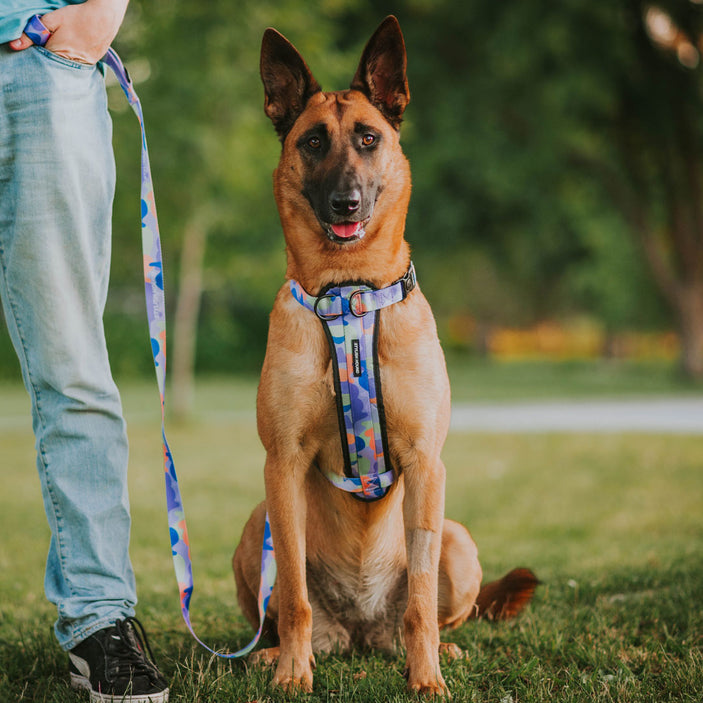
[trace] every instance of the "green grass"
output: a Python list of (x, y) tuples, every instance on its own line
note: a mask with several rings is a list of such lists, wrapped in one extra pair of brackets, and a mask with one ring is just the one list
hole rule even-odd
[[(468, 524), (479, 546), (485, 577), (493, 579), (517, 564), (531, 566), (543, 581), (532, 607), (517, 621), (499, 624), (473, 623), (443, 637), (466, 648), (470, 658), (442, 667), (455, 701), (522, 703), (534, 701), (700, 702), (703, 692), (703, 437), (624, 435), (489, 435), (452, 433), (443, 452), (448, 471), (447, 515)], [(168, 429), (183, 492), (194, 556), (195, 590), (192, 607), (195, 630), (213, 646), (234, 649), (248, 642), (252, 634), (238, 612), (229, 561), (251, 507), (263, 497), (262, 450), (257, 440), (253, 415), (254, 382), (214, 379), (200, 388), (195, 422)], [(0, 389), (0, 511), (4, 536), (0, 543), (0, 701), (85, 701), (69, 690), (66, 657), (56, 646), (50, 629), (55, 615), (43, 596), (43, 569), (48, 539), (34, 467), (33, 440), (21, 389)], [(169, 550), (160, 461), (158, 402), (152, 383), (122, 384), (131, 438), (130, 486), (134, 524), (132, 554), (140, 589), (139, 615), (150, 632), (159, 662), (171, 681), (172, 702), (285, 701), (269, 687), (270, 672), (249, 670), (245, 663), (216, 661), (192, 641), (181, 621)], [(358, 653), (347, 657), (330, 656), (318, 660), (314, 692), (303, 701), (406, 701), (402, 658)], [(522, 368), (491, 384), (479, 373), (463, 370), (463, 378), (478, 378), (472, 389), (454, 389), (467, 398), (505, 398)], [(544, 385), (524, 383), (515, 393), (518, 398), (543, 396)], [(611, 382), (625, 394), (642, 392), (632, 377)], [(674, 391), (662, 376), (647, 393)], [(566, 395), (563, 379), (554, 381), (552, 395)], [(597, 394), (586, 382), (583, 395)]]
[(508, 361), (468, 359), (465, 355), (447, 354), (450, 379), (452, 383), (452, 396), (455, 401), (493, 401), (550, 398), (630, 397), (677, 394), (696, 394), (703, 390), (701, 386), (686, 381), (675, 364), (659, 361), (602, 360), (582, 361), (578, 360), (557, 362), (543, 361)]

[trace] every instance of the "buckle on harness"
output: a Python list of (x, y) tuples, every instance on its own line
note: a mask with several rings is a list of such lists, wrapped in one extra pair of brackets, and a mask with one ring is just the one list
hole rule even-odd
[(323, 321), (332, 320), (340, 317), (342, 313), (326, 313), (318, 311), (318, 307), (321, 301), (326, 299), (333, 300), (335, 299), (335, 296), (330, 295), (326, 294), (318, 297), (315, 302), (313, 310), (316, 315)]
[(417, 281), (415, 269), (414, 265), (411, 263), (408, 269), (404, 275), (400, 280), (404, 290), (404, 297), (408, 295), (417, 285)]

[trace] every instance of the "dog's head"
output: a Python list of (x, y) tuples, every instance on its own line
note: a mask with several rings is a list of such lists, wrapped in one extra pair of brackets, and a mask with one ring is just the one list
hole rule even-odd
[(366, 45), (349, 91), (323, 92), (303, 59), (291, 43), (273, 29), (266, 30), (262, 41), (261, 74), (265, 90), (265, 112), (272, 121), (282, 143), (281, 160), (274, 176), (275, 194), (288, 244), (293, 236), (298, 246), (314, 241), (318, 249), (334, 252), (360, 248), (379, 235), (381, 229), (399, 231), (401, 239), (410, 191), (409, 169), (399, 145), (399, 128), (409, 96), (406, 74), (406, 54), (401, 30), (395, 17), (387, 17)]

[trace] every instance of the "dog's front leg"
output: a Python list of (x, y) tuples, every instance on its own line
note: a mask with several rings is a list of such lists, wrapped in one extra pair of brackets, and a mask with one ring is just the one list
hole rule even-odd
[(445, 469), (438, 457), (434, 462), (418, 460), (405, 469), (405, 494), (403, 508), (407, 556), (408, 582), (408, 602), (404, 617), (405, 640), (407, 651), (407, 667), (408, 689), (429, 694), (447, 694), (447, 688), (441, 673), (439, 663), (439, 632), (437, 616), (438, 600), (438, 575), (444, 508)]
[(273, 683), (289, 691), (301, 690), (307, 692), (312, 692), (312, 669), (314, 665), (311, 642), (312, 628), (312, 613), (308, 598), (306, 579), (306, 520), (305, 475), (307, 468), (298, 461), (284, 461), (269, 451), (265, 466), (266, 500), (277, 563), (278, 617), (278, 632), (280, 640), (280, 653)]

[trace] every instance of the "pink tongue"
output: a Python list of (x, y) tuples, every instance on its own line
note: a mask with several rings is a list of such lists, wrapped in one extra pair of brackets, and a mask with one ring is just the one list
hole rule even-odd
[(358, 222), (354, 223), (350, 223), (332, 224), (331, 227), (336, 236), (343, 238), (350, 238), (358, 234), (361, 230), (361, 223)]

